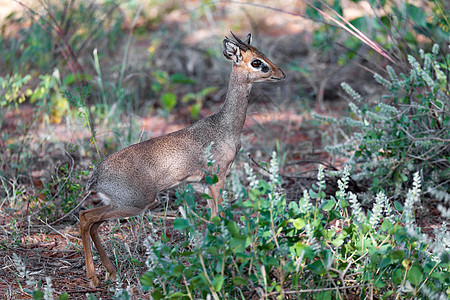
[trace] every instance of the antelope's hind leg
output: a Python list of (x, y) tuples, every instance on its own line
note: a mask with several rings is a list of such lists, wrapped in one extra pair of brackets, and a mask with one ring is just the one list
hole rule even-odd
[[(81, 211), (79, 215), (80, 221), (80, 230), (85, 257), (87, 277), (90, 281), (92, 287), (96, 287), (99, 283), (99, 281), (95, 273), (95, 268), (93, 260), (91, 244), (91, 238), (93, 235), (91, 232), (92, 228), (96, 233), (94, 235), (99, 236), (97, 231), (99, 226), (104, 220), (101, 219), (101, 216), (105, 213), (110, 210), (111, 207), (108, 205), (83, 211)], [(100, 239), (96, 239), (99, 244), (101, 245)], [(97, 225), (93, 227), (94, 224), (99, 224)], [(105, 253), (104, 249), (102, 253)], [(95, 246), (98, 247), (98, 245)]]
[(80, 212), (80, 228), (85, 256), (87, 277), (90, 281), (92, 287), (96, 287), (99, 283), (98, 277), (95, 273), (95, 268), (93, 260), (91, 244), (90, 241), (92, 240), (100, 256), (102, 263), (111, 275), (113, 281), (117, 276), (117, 272), (114, 266), (111, 262), (102, 244), (101, 239), (98, 233), (99, 226), (105, 221), (109, 219), (123, 218), (137, 215), (142, 212), (145, 208), (128, 207), (124, 208), (115, 208), (109, 205), (99, 207)]

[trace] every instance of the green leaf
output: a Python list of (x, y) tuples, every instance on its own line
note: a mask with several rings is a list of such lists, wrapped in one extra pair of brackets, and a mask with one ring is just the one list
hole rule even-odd
[(272, 189), (271, 185), (270, 185), (266, 182), (262, 180), (261, 181), (260, 179), (259, 184), (262, 189), (262, 193), (265, 194), (266, 194), (272, 191)]
[[(306, 15), (310, 18), (312, 19), (323, 20), (323, 16), (316, 10), (309, 6), (307, 6), (306, 11)], [(315, 33), (318, 31), (314, 31)]]
[(156, 300), (162, 299), (166, 297), (165, 296), (162, 292), (160, 288), (156, 289), (152, 294), (152, 298)]
[(135, 265), (140, 266), (146, 265), (142, 262), (141, 262), (138, 260), (134, 258), (131, 258), (131, 262)]
[(397, 250), (393, 252), (390, 255), (391, 258), (395, 260), (403, 260), (405, 258), (405, 254), (403, 250)]
[(350, 206), (349, 202), (345, 199), (342, 199), (339, 203), (339, 207), (341, 208), (345, 208)]
[(237, 276), (232, 279), (232, 283), (235, 285), (245, 285), (245, 286), (247, 285), (247, 281), (241, 276)]
[(423, 274), (421, 270), (417, 265), (413, 265), (409, 271), (408, 272), (407, 277), (410, 282), (414, 285), (417, 286), (422, 282), (423, 278)]
[(245, 251), (246, 247), (250, 244), (250, 240), (245, 236), (243, 235), (238, 235), (240, 236), (236, 236), (230, 239), (230, 247), (234, 253), (241, 253)]
[(238, 226), (237, 225), (234, 221), (230, 220), (232, 221), (228, 222), (227, 227), (229, 231), (232, 236), (236, 236), (240, 235)]
[(371, 264), (376, 265), (378, 265), (380, 263), (381, 259), (379, 254), (375, 253), (374, 254), (370, 256), (370, 260)]
[(92, 79), (92, 76), (87, 74), (75, 73), (76, 74), (72, 73), (68, 75), (63, 79), (63, 81), (65, 86), (67, 86), (80, 81), (88, 81)]
[(403, 211), (403, 206), (400, 202), (396, 201), (394, 201), (394, 205), (395, 209), (399, 211), (399, 212)]
[(154, 82), (151, 86), (151, 90), (156, 93), (159, 93), (161, 91), (162, 87), (162, 85), (160, 83), (156, 82)]
[(323, 199), (327, 196), (326, 195), (324, 191), (319, 191), (317, 194), (317, 195), (319, 199)]
[(200, 94), (203, 98), (204, 97), (211, 93), (216, 91), (217, 89), (217, 87), (208, 87), (204, 89), (200, 92)]
[(212, 246), (208, 247), (208, 248), (206, 252), (215, 256), (219, 255), (217, 248), (218, 247)]
[[(422, 27), (426, 27), (427, 25), (427, 16), (424, 10), (414, 5), (407, 3), (406, 6), (406, 12), (410, 19), (418, 25)], [(418, 31), (419, 33), (423, 34), (422, 32)]]
[(185, 219), (178, 218), (173, 222), (173, 226), (174, 230), (177, 230), (181, 231), (186, 229), (190, 227), (190, 225), (189, 220)]
[(390, 290), (391, 291), (386, 292), (382, 297), (383, 300), (387, 299), (392, 295), (394, 294), (394, 291)]
[(288, 207), (291, 212), (291, 213), (295, 215), (296, 214), (299, 212), (299, 207), (297, 203), (298, 202), (292, 201), (290, 202), (289, 203)]
[(338, 248), (339, 247), (344, 243), (345, 237), (343, 234), (339, 234), (338, 237), (331, 242), (334, 246)]
[(33, 294), (33, 299), (38, 300), (39, 300), (43, 299), (44, 295), (44, 293), (43, 292), (39, 290), (34, 290), (32, 296)]
[(161, 101), (162, 105), (165, 110), (170, 111), (174, 108), (177, 102), (175, 94), (171, 93), (163, 93), (161, 96)]
[(335, 207), (336, 203), (336, 201), (332, 199), (329, 199), (322, 207), (322, 209), (326, 211), (330, 211)]
[[(401, 243), (407, 239), (408, 239), (408, 234), (407, 236), (406, 230), (405, 228), (401, 228), (395, 232), (395, 239), (397, 243)], [(395, 226), (394, 227), (395, 229)]]
[(177, 292), (167, 295), (167, 298), (171, 299), (170, 298), (182, 299), (187, 297), (188, 295), (189, 294), (178, 292)]
[(202, 104), (200, 103), (194, 103), (194, 104), (190, 106), (190, 111), (191, 117), (195, 119), (196, 118), (197, 118), (200, 112)]
[(394, 235), (395, 235), (398, 230), (402, 229), (401, 225), (397, 224), (395, 225), (390, 229), (388, 231), (389, 234)]
[(379, 277), (375, 278), (374, 282), (374, 286), (378, 288), (382, 288), (386, 286), (386, 282), (384, 281), (382, 276), (377, 276)]
[[(170, 241), (170, 239), (164, 232), (161, 236), (161, 241), (164, 243), (166, 243)], [(140, 263), (143, 265), (144, 265), (144, 263)]]
[(194, 191), (191, 185), (187, 184), (185, 187), (181, 192), (177, 192), (177, 198), (182, 199), (186, 202), (189, 207), (195, 209), (196, 205), (195, 194), (194, 196)]
[(379, 266), (379, 268), (382, 269), (386, 267), (391, 264), (392, 261), (390, 257), (385, 257), (380, 261)]
[(214, 288), (215, 291), (217, 292), (221, 290), (224, 282), (225, 277), (223, 275), (219, 275), (215, 277), (212, 284)]
[[(182, 257), (188, 257), (196, 253), (192, 251), (184, 251), (178, 254)], [(189, 270), (188, 268), (187, 270)]]
[(397, 269), (393, 272), (392, 279), (392, 280), (394, 284), (398, 285), (402, 282), (403, 278), (403, 274), (401, 270), (402, 269)]
[(183, 264), (179, 264), (173, 269), (173, 273), (175, 277), (176, 276), (179, 277), (183, 272), (185, 268)]
[(313, 191), (314, 190), (309, 190), (309, 194), (312, 199), (316, 199), (318, 194)]
[(315, 273), (318, 275), (325, 274), (325, 270), (323, 264), (320, 260), (317, 260), (307, 266), (310, 269)]
[(166, 273), (166, 269), (160, 267), (156, 267), (158, 268), (155, 268), (151, 271), (154, 271), (152, 272), (159, 276), (161, 276)]
[(333, 299), (332, 296), (332, 295), (331, 291), (325, 291), (318, 293), (318, 294), (316, 299), (325, 300), (329, 300)]
[(221, 223), (221, 219), (217, 216), (213, 216), (212, 219), (213, 224), (217, 226), (219, 226)]
[(202, 198), (203, 198), (207, 200), (212, 199), (212, 197), (205, 193), (201, 193)]
[(172, 249), (172, 248), (167, 245), (163, 244), (165, 245), (162, 245), (161, 250), (162, 253), (167, 255), (171, 253)]
[(369, 19), (365, 16), (363, 16), (354, 19), (350, 21), (350, 23), (363, 32), (368, 31), (368, 27), (367, 24)]
[(400, 174), (401, 178), (401, 179), (403, 182), (407, 182), (408, 181), (408, 177), (404, 174)]
[(183, 95), (182, 102), (184, 103), (196, 98), (195, 94), (190, 92), (191, 93), (187, 93), (184, 97)]
[(212, 185), (213, 185), (218, 182), (218, 178), (217, 175), (214, 174), (213, 176), (206, 176), (205, 178), (205, 182), (206, 180), (207, 184), (211, 186)]
[(330, 230), (323, 229), (322, 231), (321, 229), (321, 233), (325, 240), (330, 241), (331, 241), (333, 237), (334, 237), (336, 232), (335, 231), (334, 229), (330, 229)]
[(63, 292), (65, 293), (60, 294), (58, 298), (60, 300), (68, 300), (69, 298), (69, 296), (67, 292)]
[(414, 32), (408, 31), (410, 32), (406, 32), (403, 36), (406, 41), (411, 44), (417, 44), (417, 42), (416, 35), (412, 33)]
[(192, 84), (196, 84), (196, 81), (185, 76), (184, 74), (180, 73), (176, 73), (170, 76), (170, 81), (173, 83)]
[(299, 230), (305, 227), (306, 226), (306, 222), (305, 220), (301, 218), (299, 218), (292, 220), (292, 219), (290, 220), (296, 229)]
[(384, 231), (389, 231), (392, 227), (393, 229), (393, 224), (390, 222), (386, 220), (384, 220), (381, 226), (381, 230)]

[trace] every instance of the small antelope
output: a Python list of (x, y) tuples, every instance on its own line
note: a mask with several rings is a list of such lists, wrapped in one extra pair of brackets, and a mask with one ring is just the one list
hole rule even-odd
[(208, 200), (208, 206), (211, 211), (211, 216), (217, 215), (225, 179), (228, 170), (241, 146), (240, 135), (246, 116), (249, 93), (254, 82), (283, 80), (286, 76), (281, 69), (276, 66), (262, 53), (251, 45), (251, 33), (244, 42), (231, 33), (235, 40), (226, 37), (223, 41), (223, 55), (233, 62), (232, 70), (225, 102), (218, 112), (178, 131), (129, 146), (107, 157), (97, 165), (87, 183), (86, 190), (90, 192), (95, 191), (102, 201), (103, 206), (81, 211), (79, 215), (81, 236), (85, 254), (87, 275), (93, 288), (99, 284), (95, 271), (90, 241), (92, 240), (100, 256), (102, 263), (110, 274), (112, 279), (116, 280), (116, 271), (102, 245), (98, 232), (99, 226), (108, 219), (135, 216), (152, 207), (157, 203), (157, 196), (159, 192), (186, 182), (200, 182), (206, 177), (203, 170), (207, 169), (207, 160), (204, 149), (212, 144), (211, 153), (219, 167), (217, 184), (209, 187), (211, 199)]

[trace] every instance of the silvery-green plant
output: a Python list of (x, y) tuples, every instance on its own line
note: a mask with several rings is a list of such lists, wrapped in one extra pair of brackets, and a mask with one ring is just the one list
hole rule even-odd
[(47, 276), (46, 279), (46, 284), (44, 286), (44, 299), (47, 300), (54, 300), (53, 294), (54, 292), (54, 290), (52, 286), (51, 278)]
[(373, 78), (387, 89), (387, 94), (376, 103), (369, 103), (356, 91), (346, 83), (342, 83), (343, 90), (350, 96), (349, 105), (351, 113), (349, 117), (338, 120), (316, 116), (326, 122), (333, 122), (342, 126), (353, 128), (353, 134), (345, 137), (342, 143), (327, 147), (328, 151), (333, 155), (347, 156), (353, 179), (359, 182), (369, 180), (373, 191), (393, 191), (400, 195), (406, 184), (412, 182), (412, 174), (421, 169), (424, 180), (423, 185), (426, 190), (430, 188), (438, 192), (444, 191), (450, 177), (450, 162), (445, 158), (450, 156), (450, 148), (448, 144), (450, 140), (450, 104), (449, 85), (447, 74), (442, 70), (450, 68), (448, 61), (439, 56), (439, 46), (435, 44), (430, 54), (421, 50), (419, 59), (408, 55), (409, 73), (398, 73), (391, 65), (386, 68), (387, 78), (377, 74)]
[(383, 192), (379, 192), (376, 197), (375, 202), (373, 206), (372, 213), (369, 220), (369, 224), (374, 228), (378, 225), (383, 213), (386, 200), (385, 199), (386, 197)]
[(349, 200), (352, 210), (353, 219), (359, 224), (361, 224), (365, 221), (366, 217), (357, 198), (357, 197), (354, 193), (350, 192), (349, 191), (348, 196)]

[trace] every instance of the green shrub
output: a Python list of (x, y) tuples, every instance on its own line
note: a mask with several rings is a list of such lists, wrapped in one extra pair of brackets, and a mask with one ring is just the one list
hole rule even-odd
[[(373, 54), (384, 52), (385, 56), (399, 63), (406, 62), (405, 53), (417, 52), (424, 45), (434, 43), (444, 45), (449, 43), (450, 23), (448, 13), (450, 6), (447, 1), (442, 0), (426, 1), (417, 6), (409, 1), (371, 1), (353, 0), (355, 8), (359, 6), (359, 10), (364, 11), (367, 6), (357, 5), (361, 3), (370, 6), (369, 12), (344, 21), (341, 0), (318, 0), (309, 2), (306, 11), (306, 16), (314, 20), (318, 20), (315, 25), (313, 33), (313, 47), (318, 51), (325, 54), (323, 58), (336, 62), (340, 65), (344, 65), (353, 60), (357, 61), (363, 58), (372, 61), (376, 60)], [(372, 45), (379, 44), (368, 51), (362, 48), (363, 44)], [(378, 45), (385, 49), (382, 52)]]
[[(193, 190), (189, 186), (177, 194), (186, 211), (181, 218), (174, 221), (174, 233), (171, 240), (164, 235), (159, 243), (150, 238), (146, 243), (148, 250), (147, 266), (150, 270), (141, 277), (141, 282), (145, 290), (150, 290), (154, 299), (170, 298), (183, 299), (205, 299), (210, 295), (214, 299), (286, 298), (341, 299), (354, 295), (384, 297), (415, 297), (424, 299), (433, 293), (442, 298), (450, 295), (449, 259), (449, 244), (447, 231), (436, 230), (436, 240), (432, 241), (421, 233), (414, 220), (413, 209), (420, 196), (420, 179), (417, 172), (405, 207), (392, 208), (383, 193), (378, 193), (373, 209), (366, 214), (362, 210), (356, 195), (346, 191), (349, 178), (348, 167), (339, 183), (339, 190), (335, 196), (327, 197), (324, 192), (325, 184), (323, 169), (319, 171), (318, 185), (306, 192), (300, 200), (287, 203), (282, 188), (275, 154), (270, 165), (271, 176), (267, 181), (257, 178), (250, 167), (246, 166), (250, 189), (231, 204), (224, 205), (221, 218), (213, 217), (212, 222), (207, 222), (195, 204)], [(349, 211), (351, 205), (353, 213)]]
[[(23, 13), (13, 12), (6, 18), (0, 33), (0, 56), (4, 58), (0, 64), (0, 106), (19, 104), (27, 100), (43, 109), (40, 113), (49, 121), (59, 123), (69, 111), (69, 106), (61, 91), (90, 80), (92, 76), (85, 74), (80, 58), (91, 54), (94, 46), (104, 51), (115, 51), (117, 43), (123, 35), (121, 27), (123, 20), (122, 14), (118, 9), (119, 4), (114, 2), (107, 2), (100, 5), (95, 0), (88, 3), (77, 1), (47, 1), (41, 10), (34, 10), (26, 5), (22, 5)], [(9, 26), (21, 29), (15, 34), (8, 34), (4, 29)]]
[[(5, 20), (4, 26), (0, 33), (0, 41), (2, 45), (0, 49), (0, 56), (4, 58), (1, 73), (12, 73), (27, 74), (36, 71), (40, 73), (51, 73), (53, 69), (74, 63), (69, 53), (71, 51), (79, 58), (85, 53), (91, 53), (94, 47), (101, 47), (113, 51), (117, 43), (123, 35), (121, 27), (123, 20), (123, 16), (118, 9), (118, 4), (113, 1), (108, 1), (99, 5), (96, 0), (88, 3), (77, 0), (75, 1), (48, 1), (42, 10), (36, 11), (24, 5), (24, 13), (13, 12)], [(8, 26), (21, 28), (15, 35), (7, 35), (3, 29)]]
[(362, 179), (371, 181), (372, 189), (376, 191), (384, 190), (388, 191), (395, 190), (400, 193), (404, 184), (412, 179), (412, 174), (420, 170), (424, 179), (423, 187), (443, 190), (450, 177), (450, 98), (446, 73), (450, 68), (447, 60), (441, 61), (437, 59), (439, 48), (436, 44), (431, 54), (420, 51), (422, 65), (412, 56), (407, 56), (411, 68), (409, 74), (397, 74), (391, 66), (386, 67), (390, 79), (384, 78), (377, 74), (374, 79), (385, 87), (388, 93), (379, 102), (372, 104), (366, 101), (348, 85), (343, 82), (342, 87), (352, 98), (349, 104), (351, 115), (338, 121), (328, 118), (316, 117), (350, 128), (351, 137), (344, 143), (326, 148), (331, 154), (347, 157), (352, 169), (353, 179)]

